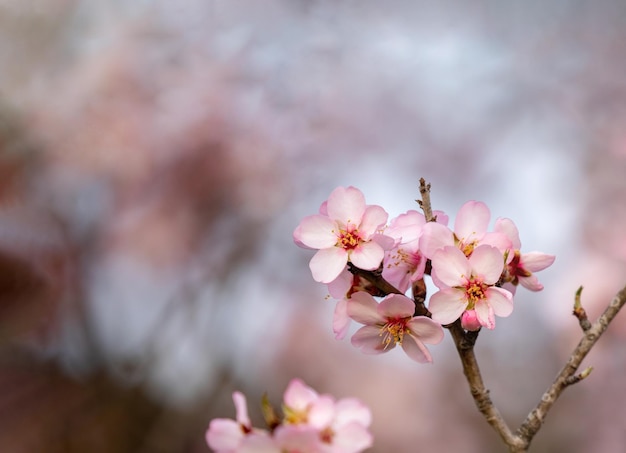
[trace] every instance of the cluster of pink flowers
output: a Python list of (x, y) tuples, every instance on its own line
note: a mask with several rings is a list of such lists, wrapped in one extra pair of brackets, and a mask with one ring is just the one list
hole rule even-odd
[[(483, 202), (469, 201), (462, 206), (456, 217), (453, 230), (448, 227), (448, 217), (438, 210), (433, 213), (435, 221), (428, 222), (421, 213), (411, 210), (388, 222), (388, 214), (381, 206), (367, 205), (361, 191), (353, 187), (337, 187), (321, 206), (319, 213), (304, 218), (294, 231), (294, 242), (301, 247), (318, 250), (309, 263), (314, 280), (328, 285), (329, 294), (338, 300), (332, 327), (337, 338), (343, 338), (347, 332), (351, 319), (365, 325), (352, 336), (352, 343), (367, 353), (383, 353), (399, 344), (411, 359), (420, 362), (433, 362), (424, 344), (437, 344), (443, 337), (442, 327), (460, 320), (463, 329), (475, 331), (483, 327), (495, 328), (495, 316), (506, 317), (513, 312), (513, 296), (519, 284), (535, 292), (544, 288), (533, 274), (551, 265), (556, 257), (538, 252), (522, 253), (518, 230), (511, 219), (498, 218), (492, 231), (488, 231), (491, 213)], [(405, 294), (423, 279), (427, 272), (439, 290), (430, 297), (426, 315), (414, 316), (417, 304)], [(388, 294), (379, 302), (372, 296), (380, 296), (369, 282), (349, 270), (349, 265), (362, 270), (379, 272), (383, 278), (397, 289), (398, 294)]]
[(284, 395), (282, 419), (278, 419), (271, 409), (265, 413), (271, 413), (271, 420), (267, 420), (270, 429), (266, 430), (253, 427), (249, 418), (245, 396), (239, 392), (232, 393), (236, 411), (236, 419), (215, 419), (211, 421), (206, 436), (207, 444), (217, 453), (359, 453), (372, 445), (372, 436), (368, 429), (371, 422), (371, 411), (357, 399), (351, 398), (336, 400), (331, 395), (321, 395), (298, 379), (293, 379), (288, 386)]

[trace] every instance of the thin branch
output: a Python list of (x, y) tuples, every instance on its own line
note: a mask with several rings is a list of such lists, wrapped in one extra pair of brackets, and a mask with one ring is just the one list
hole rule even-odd
[(379, 290), (385, 294), (404, 294), (394, 286), (385, 280), (382, 276), (380, 272), (374, 271), (368, 271), (358, 268), (351, 263), (348, 263), (348, 270), (354, 275), (360, 276), (369, 282), (373, 285)]
[(499, 411), (493, 403), (489, 395), (489, 391), (485, 387), (474, 351), (474, 346), (479, 332), (465, 332), (461, 326), (459, 319), (454, 323), (447, 326), (450, 331), (462, 364), (464, 374), (469, 385), (471, 394), (479, 410), (483, 415), (488, 423), (496, 430), (506, 444), (510, 448), (515, 447), (519, 449), (511, 451), (524, 451), (523, 447), (522, 440), (515, 435), (505, 421)]
[(427, 222), (435, 221), (436, 220), (433, 216), (430, 198), (430, 191), (431, 187), (430, 183), (427, 184), (424, 178), (420, 178), (420, 184), (419, 188), (421, 197), (421, 200), (416, 200), (423, 211), (425, 218)]
[(587, 330), (565, 365), (552, 384), (545, 392), (536, 408), (530, 412), (526, 419), (517, 431), (517, 435), (528, 445), (542, 425), (548, 412), (565, 388), (585, 378), (590, 372), (589, 368), (581, 373), (577, 379), (573, 376), (585, 357), (605, 331), (620, 310), (626, 303), (626, 285), (617, 294), (604, 312), (592, 326)]

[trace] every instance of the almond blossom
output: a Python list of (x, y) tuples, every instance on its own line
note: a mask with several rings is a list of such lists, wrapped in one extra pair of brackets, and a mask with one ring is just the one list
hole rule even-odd
[(248, 415), (246, 399), (242, 393), (235, 391), (232, 396), (236, 411), (236, 420), (219, 418), (212, 420), (206, 433), (206, 440), (208, 445), (217, 453), (235, 453), (239, 452), (243, 441), (246, 436), (254, 431), (259, 432), (260, 430), (253, 429)]
[(543, 285), (539, 281), (533, 273), (544, 269), (552, 265), (555, 259), (555, 255), (550, 255), (539, 252), (532, 252), (523, 254), (520, 252), (521, 244), (519, 236), (519, 232), (513, 221), (507, 218), (498, 218), (494, 226), (495, 231), (506, 235), (511, 242), (511, 246), (509, 249), (505, 269), (504, 280), (511, 283), (510, 289), (514, 292), (518, 283), (532, 291), (539, 291), (543, 289)]
[(364, 196), (361, 191), (353, 187), (337, 187), (330, 195), (327, 201), (323, 203), (318, 214), (305, 217), (296, 228), (293, 234), (294, 242), (299, 246), (318, 250), (309, 263), (314, 280), (323, 283), (329, 283), (337, 278), (349, 262), (364, 270), (376, 270), (383, 260), (385, 250), (393, 246), (393, 239), (380, 234), (387, 221), (389, 215), (382, 207), (375, 205), (366, 205)]
[[(423, 254), (420, 247), (420, 238), (422, 234), (422, 229), (426, 222), (424, 215), (414, 210), (410, 210), (393, 219), (385, 230), (385, 235), (392, 237), (396, 240), (396, 246), (385, 253), (383, 264), (383, 278), (396, 287), (403, 293), (407, 291), (411, 284), (423, 278), (427, 259)], [(442, 212), (436, 210), (435, 214), (437, 221), (445, 226), (449, 218)]]
[(379, 303), (370, 295), (364, 292), (356, 292), (347, 302), (348, 315), (354, 320), (365, 325), (352, 336), (351, 342), (355, 346), (361, 348), (363, 352), (371, 354), (385, 353), (399, 344), (410, 358), (421, 363), (432, 363), (432, 357), (424, 344), (438, 344), (444, 337), (442, 326), (425, 316), (414, 316), (415, 306), (414, 302), (406, 296), (398, 294), (391, 294), (387, 296)]
[(510, 247), (510, 240), (501, 232), (486, 232), (490, 219), (490, 212), (485, 203), (476, 201), (467, 201), (460, 209), (455, 219), (454, 231), (439, 223), (429, 222), (424, 226), (420, 244), (421, 251), (426, 257), (432, 259), (436, 251), (447, 246), (457, 246), (468, 258), (476, 248), (480, 245), (490, 245), (496, 247), (503, 253)]
[(285, 413), (285, 421), (283, 426), (279, 429), (283, 430), (282, 436), (293, 436), (300, 432), (306, 433), (313, 429), (317, 434), (317, 446), (312, 450), (328, 453), (357, 453), (372, 446), (372, 437), (368, 430), (371, 420), (371, 414), (368, 408), (356, 399), (347, 398), (336, 401), (331, 395), (321, 395), (298, 379), (292, 379), (285, 393), (283, 409)]
[[(496, 248), (486, 245), (482, 245), (475, 248), (468, 259), (461, 250), (453, 246), (447, 246), (437, 251), (432, 258), (432, 265), (437, 277), (436, 283), (440, 290), (431, 296), (428, 308), (432, 314), (432, 319), (444, 325), (452, 323), (462, 316), (464, 312), (474, 310), (476, 319), (480, 325), (491, 329), (495, 327), (495, 315), (502, 317), (508, 316), (513, 312), (512, 294), (507, 290), (494, 286), (501, 276), (504, 265), (502, 253)], [(472, 322), (474, 314), (470, 313), (466, 318), (466, 323)]]

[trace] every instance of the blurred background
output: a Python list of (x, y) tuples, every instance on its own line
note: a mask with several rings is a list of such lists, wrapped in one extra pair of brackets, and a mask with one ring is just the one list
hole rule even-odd
[[(322, 393), (362, 398), (373, 410), (374, 453), (503, 452), (499, 439), (474, 407), (450, 338), (432, 349), (435, 365), (420, 367), (399, 351), (368, 357), (332, 335), (333, 305), (324, 286), (313, 282), (307, 264), (313, 253), (294, 246), (291, 233), (302, 217), (315, 212), (335, 186), (355, 185), (393, 216), (417, 207), (419, 177), (431, 182), (433, 207), (454, 216), (465, 200), (486, 201), (494, 217), (511, 217), (519, 227), (523, 250), (557, 254), (555, 265), (538, 275), (547, 289), (537, 294), (518, 289), (515, 313), (479, 336), (477, 352), (491, 396), (513, 428), (534, 407), (579, 340), (581, 331), (570, 310), (579, 285), (590, 317), (595, 318), (626, 281), (626, 3), (621, 0), (525, 2), (487, 0), (458, 2), (343, 0), (198, 0), (160, 1), (0, 0), (0, 451), (10, 453), (208, 453), (203, 436), (211, 418), (235, 416), (230, 394), (237, 388), (247, 394), (253, 420), (260, 425), (260, 398), (265, 391), (276, 406), (289, 379), (298, 376)], [(622, 452), (626, 439), (626, 392), (622, 391), (626, 361), (626, 315), (620, 314), (583, 365), (595, 367), (589, 379), (565, 391), (532, 444), (531, 452)]]

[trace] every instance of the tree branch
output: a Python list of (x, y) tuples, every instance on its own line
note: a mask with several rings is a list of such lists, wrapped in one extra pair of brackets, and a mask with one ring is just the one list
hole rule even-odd
[(575, 374), (582, 361), (605, 331), (620, 310), (626, 303), (626, 285), (616, 295), (602, 315), (587, 330), (565, 365), (552, 384), (543, 395), (538, 405), (530, 413), (517, 431), (517, 435), (528, 445), (542, 425), (548, 412), (566, 387), (578, 382), (590, 374), (591, 368), (585, 370), (576, 377)]

